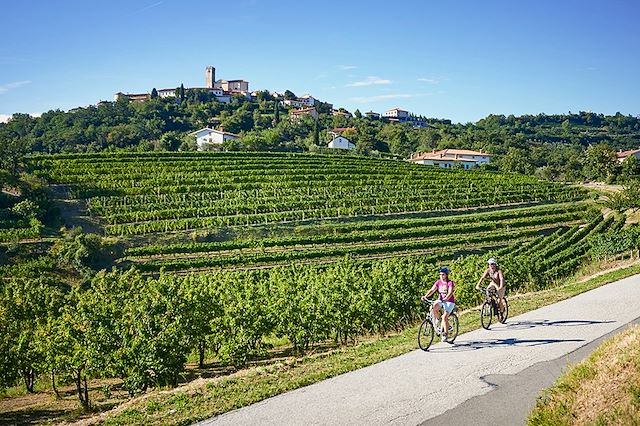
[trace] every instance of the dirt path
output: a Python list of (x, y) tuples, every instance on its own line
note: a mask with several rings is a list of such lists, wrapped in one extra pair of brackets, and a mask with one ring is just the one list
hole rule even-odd
[(53, 205), (59, 209), (65, 227), (69, 228), (78, 227), (82, 228), (84, 233), (93, 233), (103, 235), (104, 231), (96, 219), (90, 216), (87, 207), (87, 203), (85, 200), (71, 199), (68, 194), (68, 187), (64, 185), (55, 184), (50, 186), (53, 196)]

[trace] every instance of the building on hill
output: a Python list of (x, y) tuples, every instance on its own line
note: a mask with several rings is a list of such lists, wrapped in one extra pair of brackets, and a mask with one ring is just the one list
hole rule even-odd
[(249, 82), (242, 80), (217, 80), (216, 83), (216, 87), (220, 87), (225, 91), (230, 92), (234, 91), (239, 92), (249, 92), (248, 85), (249, 87)]
[(142, 102), (146, 101), (151, 98), (151, 94), (149, 93), (143, 93), (135, 94), (119, 92), (114, 95), (114, 100), (117, 101), (121, 98), (125, 98), (132, 102)]
[(380, 115), (379, 113), (371, 111), (365, 113), (365, 116), (370, 119), (375, 120), (379, 120), (381, 116)]
[(281, 104), (285, 106), (296, 108), (302, 108), (306, 105), (303, 102), (297, 99), (286, 99), (282, 101), (281, 100)]
[[(251, 99), (251, 94), (249, 91), (249, 82), (244, 80), (216, 80), (215, 72), (215, 68), (211, 66), (207, 66), (205, 70), (205, 88), (185, 88), (185, 90), (197, 90), (208, 91), (214, 95), (219, 102), (230, 102), (231, 96), (235, 93), (239, 93)], [(116, 101), (120, 97), (124, 97), (135, 102), (142, 102), (151, 98), (150, 93), (134, 94), (126, 94), (122, 92), (117, 92), (114, 97)], [(176, 97), (175, 93), (176, 89), (161, 89), (157, 91), (160, 98), (165, 98)]]
[(640, 160), (640, 149), (636, 149), (638, 150), (631, 150), (623, 151), (621, 150), (616, 153), (618, 161), (623, 162), (626, 158), (630, 156), (634, 156)]
[(158, 96), (158, 97), (163, 98), (175, 97), (176, 88), (169, 88), (165, 89), (161, 89), (157, 90)]
[(296, 121), (300, 119), (300, 117), (304, 116), (305, 115), (309, 115), (314, 119), (318, 119), (319, 114), (318, 114), (317, 110), (313, 107), (306, 107), (308, 108), (303, 108), (289, 112), (289, 116), (292, 121)]
[(394, 108), (383, 113), (383, 118), (388, 121), (392, 123), (407, 123), (411, 124), (415, 128), (424, 128), (428, 127), (427, 121), (423, 118), (417, 116), (399, 108)]
[(349, 118), (353, 117), (352, 116), (352, 114), (350, 112), (343, 108), (339, 108), (341, 109), (332, 109), (331, 112), (331, 116), (341, 116)]
[(383, 117), (387, 118), (391, 120), (403, 121), (409, 118), (409, 112), (405, 110), (399, 109), (401, 108), (394, 108), (383, 113)]
[(355, 149), (355, 144), (350, 141), (346, 138), (342, 136), (333, 134), (335, 135), (334, 136), (332, 140), (328, 143), (328, 148), (339, 149), (351, 150)]
[(312, 96), (308, 94), (296, 98), (304, 105), (310, 107), (314, 106), (317, 102), (317, 100)]
[(493, 155), (480, 151), (476, 151), (460, 149), (445, 149), (438, 151), (433, 151), (430, 153), (417, 153), (412, 156), (409, 161), (419, 164), (438, 166), (444, 168), (450, 168), (458, 165), (465, 169), (470, 169), (484, 163), (489, 163)]
[(238, 139), (239, 135), (227, 132), (223, 130), (217, 130), (206, 127), (199, 130), (195, 131), (189, 134), (195, 136), (198, 150), (202, 150), (207, 145), (220, 145), (225, 141)]

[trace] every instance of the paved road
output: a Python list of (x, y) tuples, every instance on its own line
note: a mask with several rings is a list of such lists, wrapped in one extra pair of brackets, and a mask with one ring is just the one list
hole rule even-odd
[(488, 424), (522, 424), (539, 388), (530, 389), (527, 396), (507, 391), (511, 389), (524, 390), (528, 383), (534, 383), (530, 388), (536, 388), (536, 383), (548, 386), (571, 358), (568, 354), (578, 354), (581, 348), (634, 320), (640, 315), (640, 274), (599, 288), (567, 300), (512, 318), (504, 325), (492, 326), (490, 330), (477, 330), (458, 336), (454, 346), (439, 342), (427, 352), (417, 350), (395, 358), (268, 399), (244, 408), (221, 415), (200, 423), (205, 425), (410, 425), (434, 423), (446, 411), (448, 420), (458, 419), (461, 424), (469, 424), (464, 412), (474, 414), (475, 407), (491, 405), (491, 391), (497, 388), (495, 396), (510, 413), (502, 423), (495, 417)]

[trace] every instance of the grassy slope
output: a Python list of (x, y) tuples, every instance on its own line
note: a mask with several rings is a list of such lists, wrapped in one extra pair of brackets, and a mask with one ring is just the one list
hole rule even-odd
[(602, 425), (606, 424), (627, 425), (636, 425), (640, 423), (640, 326), (634, 325), (600, 345), (589, 358), (575, 366), (560, 377), (552, 387), (544, 391), (538, 399), (536, 407), (532, 412), (528, 420), (528, 425), (580, 425), (585, 424)]

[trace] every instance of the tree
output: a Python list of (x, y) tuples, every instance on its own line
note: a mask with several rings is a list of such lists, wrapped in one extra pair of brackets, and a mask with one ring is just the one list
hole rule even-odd
[(622, 163), (622, 167), (621, 176), (623, 181), (627, 182), (631, 180), (640, 178), (640, 160), (634, 155), (630, 155), (624, 159)]
[(362, 115), (360, 111), (358, 110), (360, 109), (356, 109), (354, 112), (354, 114), (355, 118), (360, 119), (362, 118)]
[(154, 87), (151, 92), (151, 99), (155, 99), (158, 98), (158, 93), (155, 87)]
[(297, 99), (297, 96), (292, 91), (288, 90), (287, 89), (284, 93), (284, 96), (285, 100), (293, 100)]
[(514, 147), (508, 149), (507, 153), (498, 160), (499, 169), (504, 172), (512, 172), (524, 174), (531, 174), (533, 171), (533, 166), (529, 163), (527, 153), (525, 150), (518, 148), (512, 148)]
[(177, 98), (178, 98), (180, 102), (184, 101), (185, 97), (185, 91), (184, 86), (182, 83), (179, 88), (176, 89), (175, 94)]
[(317, 119), (314, 120), (313, 139), (313, 144), (317, 146), (321, 145), (320, 144), (319, 131), (319, 120)]
[(274, 123), (277, 125), (280, 121), (280, 115), (279, 106), (280, 102), (277, 100), (275, 100), (274, 103)]
[(607, 143), (599, 143), (588, 147), (585, 153), (585, 176), (590, 179), (610, 181), (617, 171), (618, 163), (616, 153)]

